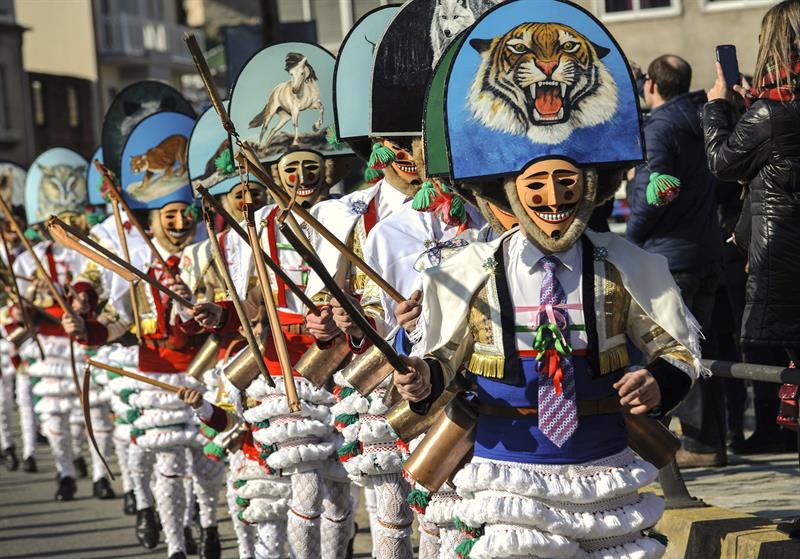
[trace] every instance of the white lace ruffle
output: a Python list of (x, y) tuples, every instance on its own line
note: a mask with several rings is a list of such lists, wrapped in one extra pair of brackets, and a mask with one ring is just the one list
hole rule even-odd
[(134, 380), (130, 378), (121, 376), (111, 379), (108, 386), (115, 393), (113, 394), (119, 395), (124, 390), (141, 390), (141, 384)]
[(275, 477), (275, 476), (268, 474), (264, 468), (257, 462), (245, 458), (242, 463), (235, 468), (232, 466), (232, 471), (234, 479), (239, 480), (248, 480), (271, 479)]
[(80, 402), (76, 396), (70, 397), (53, 397), (47, 396), (40, 399), (34, 406), (34, 412), (40, 416), (68, 414), (74, 410), (80, 408)]
[[(322, 404), (330, 406), (335, 402), (333, 395), (326, 390), (317, 388), (303, 377), (294, 377), (296, 389), (300, 399), (313, 404)], [(257, 377), (247, 388), (247, 395), (256, 399), (260, 400), (269, 395), (276, 394), (285, 394), (285, 389), (282, 377), (273, 376), (272, 378), (275, 383), (276, 387), (270, 387), (263, 378)]]
[(437, 492), (431, 494), (429, 502), (425, 510), (425, 520), (441, 526), (454, 523), (455, 510), (456, 504), (461, 500), (455, 492)]
[(267, 464), (273, 469), (280, 470), (302, 467), (302, 469), (310, 469), (320, 466), (317, 463), (325, 460), (335, 452), (337, 447), (334, 442), (326, 441), (309, 443), (279, 448), (268, 456), (266, 460)]
[(502, 491), (516, 495), (574, 503), (591, 503), (617, 497), (638, 490), (656, 479), (658, 471), (654, 466), (635, 456), (629, 448), (621, 452), (590, 464), (557, 465), (541, 465), (487, 460), (476, 457), (455, 475), (454, 481), (460, 496), (469, 499), (476, 491), (489, 490)]
[(256, 524), (272, 520), (281, 519), (286, 519), (288, 512), (289, 504), (287, 499), (272, 500), (268, 499), (253, 499), (243, 511), (240, 517), (246, 522)]
[(245, 420), (250, 423), (254, 423), (282, 416), (287, 416), (302, 417), (326, 423), (330, 423), (330, 407), (323, 405), (317, 405), (301, 399), (300, 404), (301, 408), (299, 412), (290, 412), (288, 408), (288, 403), (285, 397), (272, 395), (263, 400), (259, 405), (248, 409), (244, 413)]
[(163, 428), (150, 429), (144, 434), (136, 438), (135, 444), (147, 450), (155, 450), (179, 446), (202, 448), (208, 440), (197, 431), (196, 427), (169, 429)]
[[(67, 378), (72, 379), (72, 367), (69, 359), (56, 358), (48, 356), (43, 360), (39, 360), (31, 364), (27, 370), (28, 374), (33, 377), (48, 378)], [(76, 370), (80, 373), (81, 366), (80, 362), (76, 362)]]
[(45, 377), (33, 387), (32, 392), (34, 396), (43, 397), (49, 396), (52, 397), (73, 397), (77, 396), (74, 381), (71, 379), (51, 377)]
[(148, 409), (132, 423), (134, 427), (142, 429), (148, 429), (167, 426), (181, 425), (194, 422), (194, 413), (187, 408), (172, 410)]
[(593, 504), (591, 511), (571, 511), (527, 497), (492, 492), (478, 492), (474, 498), (461, 501), (454, 506), (454, 514), (471, 526), (506, 524), (521, 525), (552, 534), (558, 534), (575, 540), (622, 536), (649, 528), (656, 524), (664, 511), (664, 503), (662, 498), (650, 493), (638, 495), (632, 492), (628, 504), (609, 502), (600, 502)]
[(261, 479), (249, 480), (244, 484), (234, 490), (234, 494), (239, 497), (247, 499), (255, 499), (259, 498), (264, 499), (287, 499), (291, 497), (291, 483), (289, 478), (277, 479)]
[(161, 390), (153, 390), (147, 389), (131, 394), (128, 401), (131, 406), (143, 409), (173, 410), (186, 408), (186, 404), (179, 398), (175, 394)]
[(331, 428), (326, 424), (316, 420), (303, 419), (295, 420), (293, 419), (286, 422), (282, 422), (276, 425), (272, 424), (267, 428), (254, 430), (253, 435), (254, 439), (259, 442), (266, 445), (277, 444), (285, 442), (291, 439), (296, 439), (310, 437), (318, 439), (325, 439), (331, 435)]
[(367, 452), (353, 457), (342, 463), (350, 478), (354, 483), (361, 484), (368, 483), (363, 478), (367, 476), (386, 474), (398, 473), (402, 471), (403, 465), (408, 456), (398, 451), (393, 450), (389, 451)]

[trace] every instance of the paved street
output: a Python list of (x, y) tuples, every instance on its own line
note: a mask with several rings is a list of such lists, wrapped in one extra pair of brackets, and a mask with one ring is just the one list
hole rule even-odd
[[(0, 558), (9, 559), (67, 558), (80, 559), (152, 557), (165, 557), (164, 544), (152, 551), (146, 551), (139, 546), (133, 534), (134, 517), (122, 515), (122, 500), (98, 501), (90, 497), (91, 482), (81, 479), (76, 500), (69, 503), (53, 502), (55, 469), (47, 448), (42, 444), (38, 450), (40, 473), (26, 474), (20, 471), (10, 473), (0, 466)], [(796, 454), (777, 455), (747, 458), (731, 455), (729, 466), (720, 470), (700, 469), (684, 472), (690, 492), (710, 504), (771, 518), (800, 515), (799, 477)], [(225, 559), (237, 558), (237, 553), (231, 524), (227, 516), (227, 510), (223, 509), (220, 515)], [(356, 539), (356, 557), (369, 558), (370, 541), (364, 510), (359, 510), (358, 521), (362, 527)], [(118, 479), (114, 485), (120, 495), (121, 485)]]

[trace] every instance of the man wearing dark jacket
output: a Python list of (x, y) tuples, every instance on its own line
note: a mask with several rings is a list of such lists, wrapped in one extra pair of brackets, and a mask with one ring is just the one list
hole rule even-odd
[[(670, 270), (681, 290), (685, 302), (707, 334), (710, 328), (720, 268), (721, 247), (714, 188), (715, 180), (708, 168), (700, 113), (707, 99), (704, 91), (690, 92), (691, 68), (687, 62), (675, 55), (664, 55), (654, 60), (648, 68), (644, 84), (644, 97), (651, 110), (644, 127), (648, 162), (636, 169), (635, 177), (628, 185), (627, 199), (631, 212), (627, 227), (627, 239), (651, 252), (661, 254), (667, 258)], [(679, 464), (685, 467), (722, 465), (726, 464), (724, 429), (724, 396), (720, 382), (700, 379), (678, 411), (684, 435), (684, 447), (678, 455)], [(646, 192), (652, 172), (679, 178), (680, 187), (677, 197), (667, 205), (657, 206), (648, 204)], [(711, 348), (704, 346), (704, 353), (708, 358)]]

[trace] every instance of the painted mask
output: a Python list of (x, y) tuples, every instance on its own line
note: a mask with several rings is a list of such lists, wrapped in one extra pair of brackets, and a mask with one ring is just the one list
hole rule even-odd
[[(223, 206), (236, 221), (242, 221), (245, 217), (243, 212), (243, 208), (245, 201), (245, 192), (243, 184), (239, 184), (229, 192), (221, 196)], [(251, 182), (249, 188), (251, 200), (250, 201), (254, 211), (262, 207), (266, 204), (267, 197), (266, 190), (261, 184)]]
[(404, 147), (395, 141), (388, 139), (381, 140), (382, 145), (392, 150), (395, 155), (394, 160), (383, 172), (391, 185), (407, 195), (413, 195), (421, 186), (424, 179), (422, 171), (424, 171), (423, 165), (424, 157), (422, 150), (423, 143), (421, 138), (413, 138), (410, 147)]
[(526, 212), (535, 225), (544, 232), (547, 237), (556, 240), (562, 237), (575, 219), (576, 211), (584, 193), (584, 177), (582, 171), (566, 160), (550, 159), (534, 163), (525, 168), (515, 181), (518, 198)]
[(180, 250), (189, 244), (193, 238), (196, 231), (196, 222), (192, 214), (186, 211), (189, 205), (184, 202), (173, 202), (156, 211), (158, 219), (150, 221), (154, 231), (154, 236), (163, 244), (165, 248), (173, 252)]
[(85, 214), (69, 211), (58, 213), (58, 218), (62, 220), (65, 223), (85, 233), (89, 230), (89, 225)]
[(281, 158), (276, 165), (278, 177), (282, 185), (290, 195), (296, 194), (297, 203), (304, 207), (310, 207), (327, 195), (329, 187), (325, 182), (325, 159), (319, 154), (312, 151), (293, 151)]

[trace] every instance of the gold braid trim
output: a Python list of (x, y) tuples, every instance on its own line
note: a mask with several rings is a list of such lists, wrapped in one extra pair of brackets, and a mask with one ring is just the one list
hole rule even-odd
[(603, 375), (616, 371), (629, 365), (630, 361), (629, 353), (625, 344), (620, 345), (600, 353), (599, 358), (600, 374)]
[(149, 318), (147, 319), (141, 319), (140, 322), (142, 332), (140, 333), (143, 335), (155, 334), (158, 329), (158, 323), (157, 319), (153, 318)]
[(504, 373), (505, 357), (501, 355), (493, 355), (473, 353), (470, 358), (468, 366), (469, 371), (476, 375), (488, 378), (501, 379), (504, 377)]

